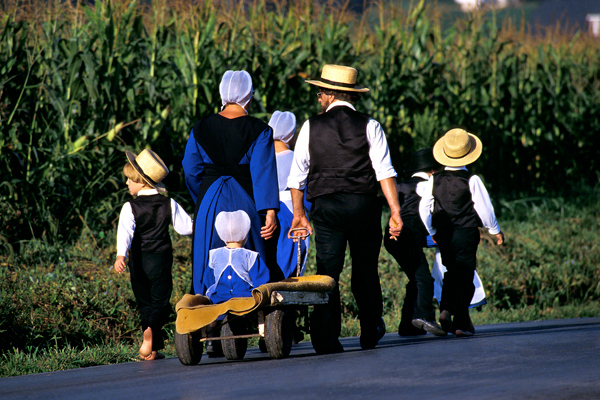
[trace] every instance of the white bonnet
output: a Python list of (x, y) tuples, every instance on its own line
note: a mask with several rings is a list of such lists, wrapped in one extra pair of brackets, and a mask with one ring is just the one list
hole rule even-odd
[(250, 74), (245, 70), (237, 71), (227, 70), (224, 74), (220, 83), (219, 88), (223, 106), (228, 103), (234, 103), (244, 107), (250, 102), (253, 93), (252, 80)]
[(231, 212), (220, 212), (217, 216), (215, 222), (215, 227), (219, 236), (225, 243), (232, 242), (239, 242), (244, 240), (247, 236), (249, 232), (251, 223), (248, 215), (243, 209)]
[(269, 124), (273, 130), (273, 139), (283, 141), (286, 145), (292, 139), (296, 129), (296, 118), (294, 114), (288, 111), (283, 112), (279, 111), (275, 111), (270, 119)]

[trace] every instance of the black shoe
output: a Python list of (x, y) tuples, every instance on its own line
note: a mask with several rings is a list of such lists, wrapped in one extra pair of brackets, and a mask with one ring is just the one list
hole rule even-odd
[(401, 322), (399, 325), (398, 330), (398, 334), (401, 336), (419, 336), (428, 334), (426, 330), (415, 327), (412, 323), (409, 323), (409, 324)]
[(435, 321), (419, 318), (417, 319), (413, 319), (412, 324), (417, 328), (423, 329), (432, 334), (436, 336), (446, 336), (446, 331), (439, 325)]
[(381, 317), (377, 326), (369, 332), (366, 332), (361, 328), (360, 344), (362, 349), (366, 350), (375, 348), (381, 338), (385, 335), (386, 331), (385, 323)]

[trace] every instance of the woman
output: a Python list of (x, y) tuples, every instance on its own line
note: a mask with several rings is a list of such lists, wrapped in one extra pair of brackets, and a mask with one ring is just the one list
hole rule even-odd
[(223, 106), (219, 113), (203, 118), (194, 125), (186, 147), (183, 163), (186, 185), (196, 205), (192, 251), (193, 276), (192, 281), (192, 293), (205, 295), (207, 288), (214, 283), (214, 276), (208, 268), (209, 250), (224, 246), (214, 228), (216, 216), (222, 211), (244, 210), (250, 216), (251, 228), (245, 247), (258, 252), (263, 259), (267, 259), (264, 240), (272, 238), (277, 227), (276, 214), (279, 207), (276, 162), (271, 128), (263, 122), (247, 114), (253, 91), (251, 76), (245, 71), (226, 71), (219, 86)]
[[(290, 112), (275, 111), (270, 119), (269, 124), (273, 130), (273, 135), (276, 157), (280, 203), (280, 210), (278, 214), (279, 230), (277, 249), (277, 263), (282, 272), (284, 278), (288, 278), (292, 276), (296, 276), (298, 253), (297, 244), (287, 237), (293, 217), (293, 210), (291, 196), (290, 192), (287, 186), (287, 180), (289, 175), (294, 154), (290, 149), (288, 145), (294, 135), (296, 128), (296, 119), (294, 114)], [(301, 256), (302, 262), (300, 275), (303, 275), (307, 259), (306, 255), (309, 244), (309, 239), (308, 237), (301, 241)], [(305, 213), (310, 212), (310, 203), (305, 202)], [(298, 234), (305, 234), (306, 232), (299, 231)]]

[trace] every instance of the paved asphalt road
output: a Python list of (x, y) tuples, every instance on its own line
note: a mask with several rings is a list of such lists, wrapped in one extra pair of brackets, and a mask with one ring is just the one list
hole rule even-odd
[(263, 399), (327, 399), (546, 399), (600, 399), (600, 318), (577, 319), (478, 326), (476, 336), (469, 338), (444, 337), (437, 338), (430, 335), (414, 338), (401, 337), (394, 333), (387, 333), (376, 349), (365, 351), (360, 349), (358, 338), (345, 338), (341, 340), (346, 352), (339, 354), (319, 356), (314, 353), (310, 343), (302, 343), (294, 347), (289, 358), (281, 360), (272, 359), (255, 348), (249, 349), (243, 361), (230, 361), (204, 357), (198, 366), (184, 366), (175, 358), (151, 362), (135, 362), (0, 379), (0, 399)]

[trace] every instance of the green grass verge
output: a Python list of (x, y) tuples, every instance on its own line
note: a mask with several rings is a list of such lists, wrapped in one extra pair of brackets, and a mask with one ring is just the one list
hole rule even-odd
[[(141, 330), (128, 274), (116, 274), (111, 268), (114, 258), (115, 231), (101, 238), (87, 232), (73, 246), (53, 245), (43, 240), (25, 242), (17, 255), (0, 255), (0, 358), (0, 376), (10, 376), (137, 360), (141, 337)], [(499, 247), (493, 244), (489, 235), (483, 233), (478, 252), (478, 271), (485, 287), (488, 304), (471, 312), (475, 325), (551, 319), (590, 317), (600, 315), (600, 248), (597, 244), (597, 233), (600, 227), (600, 197), (596, 187), (573, 199), (522, 199), (500, 202), (497, 208), (501, 226), (507, 237), (505, 245)], [(382, 248), (379, 263), (384, 305), (384, 316), (388, 332), (396, 332), (405, 291), (406, 278), (390, 255)], [(189, 288), (191, 272), (189, 255), (190, 239), (174, 236), (174, 289), (171, 301), (174, 305)], [(359, 335), (358, 309), (350, 290), (350, 269), (348, 264), (341, 275), (340, 283), (343, 318), (342, 337)], [(173, 336), (174, 323), (170, 322), (165, 328), (167, 335), (165, 355), (174, 357)], [(314, 247), (310, 250), (307, 274), (315, 273)], [(434, 251), (428, 250), (428, 259), (432, 264)]]

